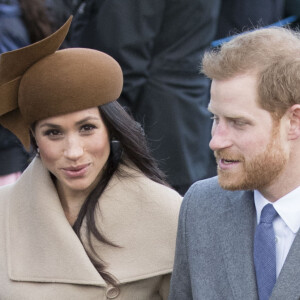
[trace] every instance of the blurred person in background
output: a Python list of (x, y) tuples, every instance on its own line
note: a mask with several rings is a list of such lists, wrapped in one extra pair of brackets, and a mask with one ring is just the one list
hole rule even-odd
[[(237, 34), (247, 31), (277, 23), (284, 20), (289, 17), (294, 16), (297, 18), (300, 16), (300, 0), (267, 0), (263, 1), (257, 0), (250, 1), (246, 0), (222, 0), (221, 3), (218, 21), (218, 25), (215, 40), (224, 39)], [(291, 25), (294, 26), (299, 21), (293, 20)]]

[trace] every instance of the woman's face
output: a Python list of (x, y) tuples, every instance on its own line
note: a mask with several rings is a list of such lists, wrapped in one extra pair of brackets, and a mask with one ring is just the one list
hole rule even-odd
[(37, 122), (34, 133), (41, 159), (46, 168), (57, 178), (57, 184), (59, 189), (66, 193), (90, 192), (94, 187), (98, 181), (101, 175), (101, 171), (109, 156), (110, 150), (110, 146), (108, 132), (97, 107), (59, 116), (51, 117)]

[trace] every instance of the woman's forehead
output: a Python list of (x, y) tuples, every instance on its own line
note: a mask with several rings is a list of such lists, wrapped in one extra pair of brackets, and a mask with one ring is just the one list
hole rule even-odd
[(47, 118), (41, 120), (36, 123), (36, 126), (42, 126), (48, 124), (59, 124), (67, 122), (81, 123), (85, 121), (92, 120), (102, 120), (98, 107), (93, 107), (91, 108), (90, 108), (74, 112), (59, 115)]

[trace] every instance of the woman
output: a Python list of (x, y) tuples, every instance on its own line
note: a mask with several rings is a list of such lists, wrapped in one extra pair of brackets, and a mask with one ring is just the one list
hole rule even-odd
[(22, 49), (3, 54), (0, 60), (0, 123), (12, 131), (28, 149), (30, 143), (29, 130), (38, 154), (16, 183), (0, 188), (0, 299), (63, 299), (136, 299), (145, 300), (167, 299), (173, 262), (177, 221), (181, 196), (164, 184), (163, 177), (149, 153), (140, 126), (128, 116), (116, 101), (122, 90), (122, 72), (115, 60), (100, 51), (85, 49), (68, 49), (56, 51), (66, 35), (70, 24), (70, 19), (62, 28), (48, 38)]

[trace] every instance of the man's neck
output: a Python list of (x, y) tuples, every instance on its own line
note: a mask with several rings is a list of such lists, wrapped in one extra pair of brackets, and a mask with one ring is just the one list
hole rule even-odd
[(297, 164), (292, 167), (287, 166), (279, 176), (269, 185), (263, 188), (257, 190), (270, 202), (274, 202), (281, 198), (295, 189), (299, 186), (300, 186), (300, 168), (294, 166), (300, 166), (300, 164)]

